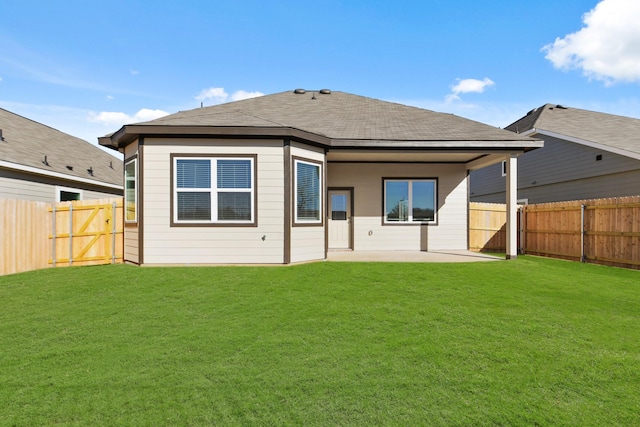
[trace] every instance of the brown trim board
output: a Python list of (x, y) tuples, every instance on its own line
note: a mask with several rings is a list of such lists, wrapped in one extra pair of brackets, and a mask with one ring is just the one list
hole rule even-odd
[(291, 228), (292, 224), (291, 217), (292, 206), (291, 189), (292, 184), (291, 167), (291, 143), (290, 139), (284, 139), (283, 146), (284, 179), (284, 216), (283, 214), (284, 222), (284, 243), (283, 264), (291, 264)]

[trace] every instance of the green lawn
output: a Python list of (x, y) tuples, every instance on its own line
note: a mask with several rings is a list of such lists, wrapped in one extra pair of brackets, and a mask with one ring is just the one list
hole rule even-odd
[(0, 278), (0, 425), (335, 425), (498, 425), (587, 426), (640, 425), (640, 272), (533, 257), (521, 257), (516, 261), (461, 264), (316, 263), (289, 267), (140, 268), (127, 265), (50, 269)]

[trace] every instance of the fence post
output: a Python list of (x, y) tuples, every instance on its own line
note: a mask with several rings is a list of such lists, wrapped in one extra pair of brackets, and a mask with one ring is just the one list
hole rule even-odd
[(56, 251), (56, 215), (57, 217), (56, 209), (56, 205), (54, 202), (52, 212), (52, 265), (55, 269), (56, 265), (57, 258)]
[(585, 261), (585, 238), (584, 240), (585, 231), (584, 227), (585, 223), (585, 205), (581, 203), (581, 228), (580, 232), (581, 242), (581, 262), (584, 263)]
[(115, 200), (112, 204), (112, 234), (111, 232), (112, 243), (111, 247), (112, 253), (112, 264), (115, 264), (116, 255), (116, 251), (115, 247), (116, 243), (116, 231), (117, 231), (116, 227), (117, 217), (116, 219), (117, 212), (116, 207), (116, 203)]
[(73, 205), (71, 202), (69, 205), (69, 265), (72, 265), (73, 261)]
[(519, 245), (518, 250), (519, 254), (524, 254), (524, 249), (523, 251), (524, 246), (523, 242), (524, 236), (524, 207), (522, 206), (518, 208), (519, 226)]

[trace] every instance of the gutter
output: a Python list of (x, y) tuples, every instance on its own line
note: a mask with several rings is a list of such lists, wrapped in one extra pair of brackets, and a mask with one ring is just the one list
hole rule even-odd
[(13, 170), (39, 175), (45, 176), (88, 184), (96, 186), (109, 188), (119, 190), (124, 190), (124, 185), (118, 185), (90, 179), (72, 176), (57, 172), (48, 171), (34, 167), (17, 164), (0, 160), (0, 167)]

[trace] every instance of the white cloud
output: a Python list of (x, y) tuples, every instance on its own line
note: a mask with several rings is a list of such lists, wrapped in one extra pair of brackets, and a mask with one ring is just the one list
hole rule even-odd
[(456, 79), (457, 83), (451, 87), (451, 93), (446, 96), (446, 101), (451, 102), (456, 100), (460, 100), (460, 94), (467, 93), (483, 93), (486, 88), (495, 84), (492, 80), (488, 78), (484, 78), (483, 80), (473, 79)]
[(263, 96), (265, 94), (258, 91), (248, 92), (243, 90), (239, 90), (235, 92), (234, 92), (231, 98), (232, 101), (236, 101), (253, 98)]
[(151, 110), (153, 109), (145, 109), (143, 108), (136, 113), (133, 117), (134, 120), (139, 121), (148, 121), (152, 120), (168, 115), (169, 113), (165, 111), (157, 109)]
[(130, 74), (136, 76), (134, 75), (139, 75), (140, 73), (140, 71), (134, 69), (130, 69)]
[(107, 101), (110, 101), (115, 99), (115, 97), (110, 95), (107, 95), (106, 98)]
[(218, 87), (213, 87), (202, 90), (195, 98), (195, 99), (202, 102), (205, 101), (210, 101), (213, 105), (233, 101), (237, 101), (257, 97), (265, 95), (258, 91), (249, 92), (242, 90), (235, 91), (232, 95), (229, 95), (224, 88)]
[(132, 116), (122, 112), (101, 112), (97, 113), (93, 112), (89, 112), (89, 122), (98, 123), (115, 127), (127, 124), (153, 120), (170, 114), (162, 110), (141, 109)]
[(214, 87), (206, 89), (202, 90), (195, 98), (196, 100), (201, 101), (213, 101), (214, 104), (226, 102), (228, 95), (223, 88), (218, 88)]
[(562, 38), (557, 38), (554, 42), (543, 47), (541, 51), (546, 52), (545, 58), (551, 61), (555, 67), (562, 70), (581, 69), (588, 78), (603, 81), (607, 86), (616, 82), (635, 82), (640, 80), (640, 2), (636, 0), (602, 0), (595, 8), (583, 16), (584, 27), (577, 32), (569, 34)]

